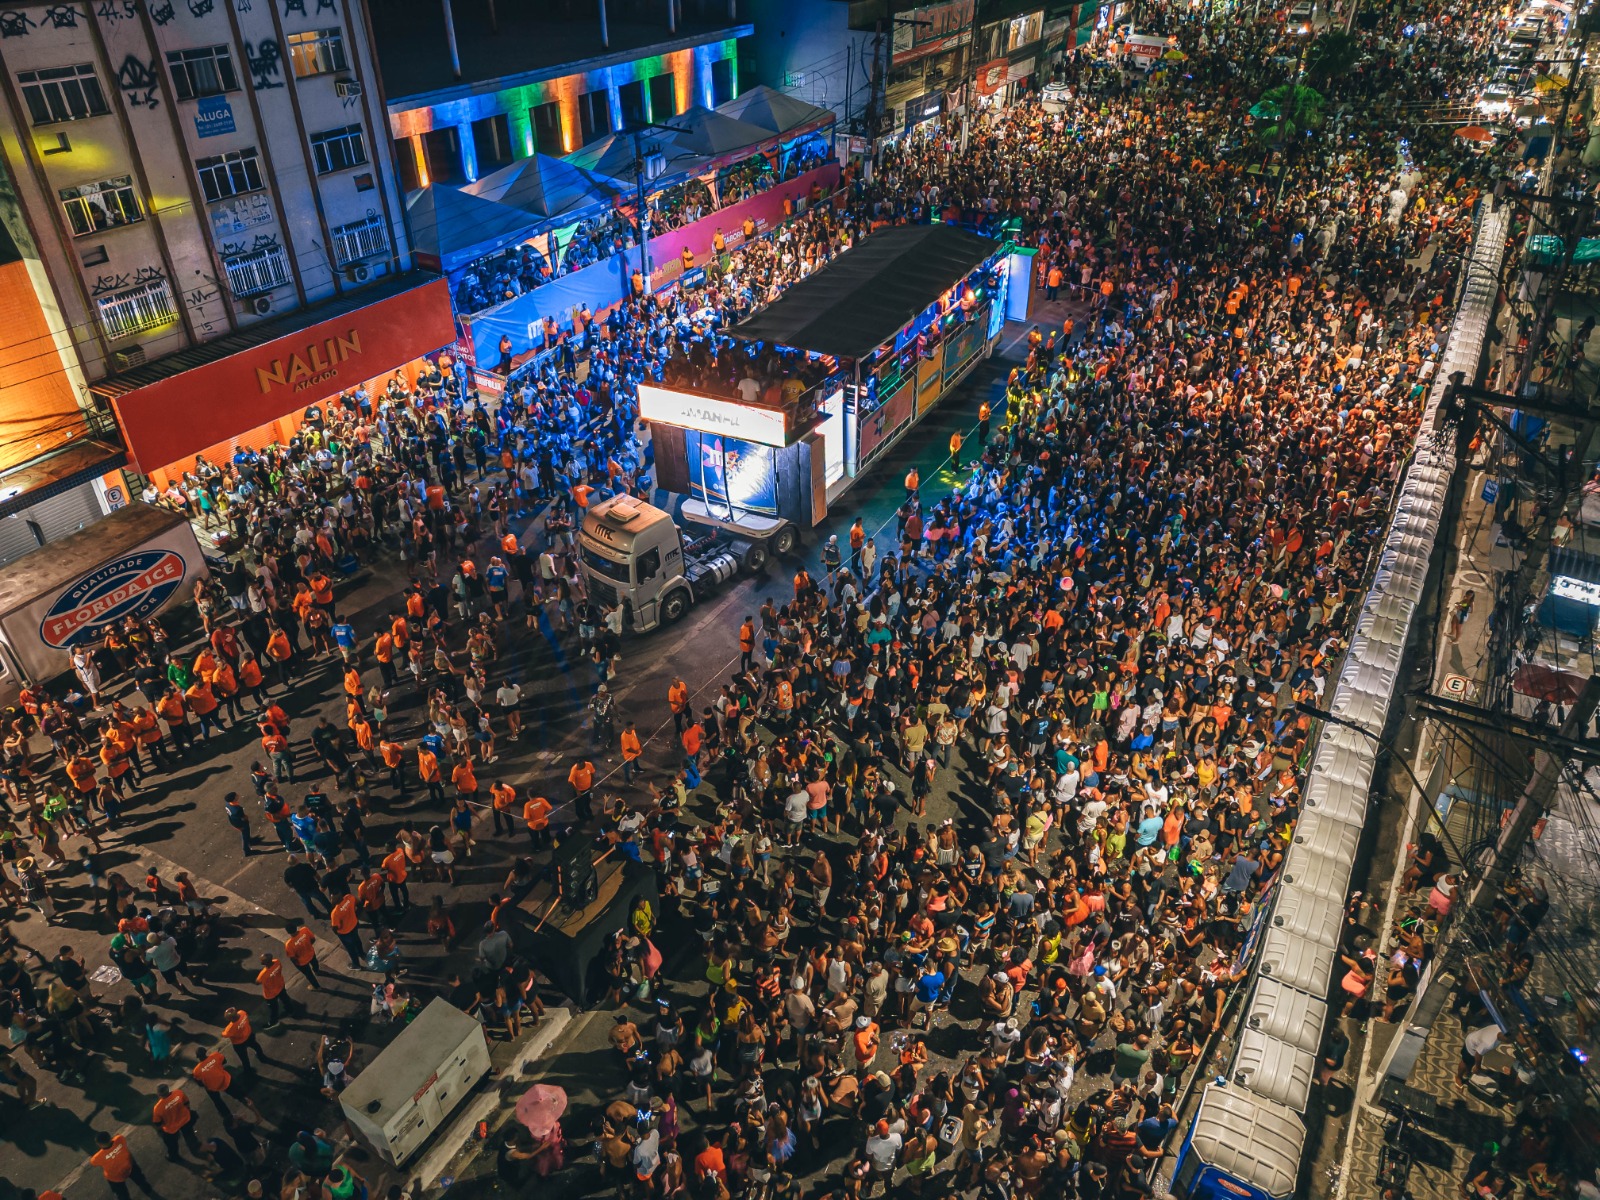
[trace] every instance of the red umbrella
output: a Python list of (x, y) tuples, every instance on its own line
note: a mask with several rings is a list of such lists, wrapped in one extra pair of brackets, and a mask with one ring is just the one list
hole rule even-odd
[(1455, 136), (1468, 140), (1482, 143), (1492, 141), (1494, 136), (1490, 130), (1478, 125), (1469, 125), (1455, 130)]
[(1585, 678), (1577, 674), (1538, 664), (1527, 664), (1517, 670), (1513, 679), (1513, 690), (1524, 695), (1562, 705), (1569, 705), (1575, 702), (1583, 689)]

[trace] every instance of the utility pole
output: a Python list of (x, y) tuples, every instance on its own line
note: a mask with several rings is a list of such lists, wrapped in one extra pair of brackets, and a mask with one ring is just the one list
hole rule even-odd
[[(1548, 812), (1567, 759), (1552, 749), (1541, 748), (1536, 752), (1534, 771), (1495, 844), (1492, 863), (1483, 873), (1470, 895), (1469, 906), (1480, 913), (1490, 908), (1502, 889), (1506, 878), (1520, 856), (1536, 825)], [(1560, 727), (1559, 736), (1565, 739), (1580, 739), (1600, 704), (1600, 675), (1591, 675)]]

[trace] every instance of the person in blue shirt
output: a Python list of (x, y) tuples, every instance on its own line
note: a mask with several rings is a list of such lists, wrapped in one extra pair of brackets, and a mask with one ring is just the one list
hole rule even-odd
[(353, 658), (357, 644), (356, 634), (352, 625), (341, 615), (335, 614), (331, 631), (334, 642), (339, 649), (344, 660), (349, 663)]
[(487, 595), (497, 618), (504, 620), (509, 579), (509, 571), (500, 556), (493, 556), (485, 572), (485, 584)]
[(1134, 838), (1136, 846), (1142, 848), (1152, 846), (1161, 835), (1164, 823), (1162, 818), (1156, 814), (1154, 807), (1146, 805), (1143, 810), (1144, 815), (1136, 827)]

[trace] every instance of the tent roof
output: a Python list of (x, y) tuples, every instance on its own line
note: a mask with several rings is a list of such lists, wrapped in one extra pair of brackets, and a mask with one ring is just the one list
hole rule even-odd
[(971, 270), (999, 251), (1002, 243), (947, 225), (891, 227), (869, 235), (863, 242), (785, 292), (776, 302), (729, 330), (733, 336), (750, 340), (763, 340), (808, 351), (854, 359), (866, 357)]
[[(620, 180), (633, 180), (635, 172), (635, 150), (632, 135), (623, 133), (613, 133), (597, 140), (564, 157), (563, 161), (596, 174)], [(666, 131), (652, 130), (645, 142), (647, 154), (653, 148), (663, 154), (666, 161), (665, 174), (669, 176), (694, 169), (697, 164), (705, 160), (705, 156), (680, 147)]]
[(626, 186), (616, 180), (548, 155), (535, 154), (517, 160), (464, 187), (462, 191), (541, 217), (553, 217), (596, 203), (606, 203), (626, 191)]
[(772, 139), (774, 131), (758, 124), (750, 123), (719, 111), (696, 105), (664, 122), (681, 132), (658, 131), (688, 152), (709, 156), (715, 156), (757, 145)]
[(814, 105), (790, 96), (762, 84), (719, 106), (716, 111), (778, 134), (784, 134), (809, 126), (820, 127), (836, 120), (832, 110)]
[(539, 222), (522, 211), (448, 186), (431, 185), (408, 194), (406, 202), (408, 218), (415, 252), (437, 259), (441, 269), (447, 272), (532, 235)]

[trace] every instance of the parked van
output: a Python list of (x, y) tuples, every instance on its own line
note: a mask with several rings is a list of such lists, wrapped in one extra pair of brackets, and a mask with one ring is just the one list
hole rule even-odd
[(1161, 61), (1167, 51), (1176, 47), (1176, 38), (1131, 33), (1120, 42), (1122, 65), (1126, 67), (1135, 67), (1147, 71), (1153, 70)]

